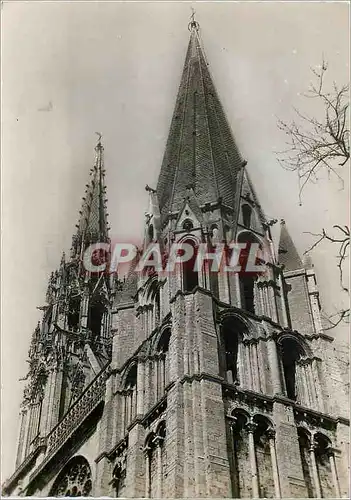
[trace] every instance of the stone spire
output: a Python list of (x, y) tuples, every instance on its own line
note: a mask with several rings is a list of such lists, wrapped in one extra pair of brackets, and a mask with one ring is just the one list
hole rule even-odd
[(101, 134), (99, 134), (99, 139), (95, 148), (96, 154), (95, 162), (93, 167), (90, 171), (90, 183), (86, 185), (86, 189), (83, 201), (78, 224), (76, 225), (77, 231), (72, 240), (72, 257), (79, 257), (80, 254), (89, 244), (97, 242), (109, 242), (108, 229), (106, 203), (107, 205), (105, 181), (104, 154), (104, 149), (101, 142)]
[(157, 187), (157, 192), (160, 208), (162, 226), (164, 226), (170, 213), (178, 212), (190, 189), (192, 189), (199, 205), (216, 202), (220, 199), (224, 205), (235, 210), (240, 189), (239, 174), (243, 161), (236, 145), (209, 71), (203, 50), (199, 34), (199, 25), (193, 17), (189, 24), (190, 38), (183, 71)]
[(286, 225), (285, 221), (282, 218), (281, 223), (281, 229), (279, 242), (278, 249), (278, 259), (280, 264), (284, 266), (284, 270), (287, 271), (302, 269), (304, 266), (300, 256), (294, 244)]

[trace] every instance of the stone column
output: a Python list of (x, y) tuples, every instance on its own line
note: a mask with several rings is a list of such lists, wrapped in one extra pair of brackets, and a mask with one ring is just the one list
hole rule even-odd
[(163, 477), (162, 470), (162, 450), (163, 438), (160, 436), (156, 436), (155, 441), (157, 457), (157, 480), (156, 497), (160, 499), (161, 497), (162, 499), (162, 475)]
[(123, 438), (125, 436), (127, 424), (126, 426), (126, 398), (124, 394), (124, 391), (121, 391), (120, 395), (121, 407), (121, 438)]
[(245, 358), (245, 365), (247, 369), (247, 376), (248, 374), (247, 381), (247, 385), (248, 389), (252, 390), (253, 388), (252, 368), (251, 361), (250, 350), (250, 346), (249, 344), (246, 340), (244, 344)]
[(257, 351), (257, 343), (256, 339), (254, 339), (249, 346), (251, 359), (252, 372), (253, 386), (253, 390), (259, 393), (260, 389), (260, 385), (258, 368)]
[(272, 280), (268, 285), (268, 298), (270, 305), (270, 316), (273, 321), (276, 322), (278, 321), (276, 303), (275, 291), (274, 287), (274, 283)]
[(269, 318), (271, 318), (271, 310), (269, 297), (268, 290), (268, 285), (266, 280), (264, 283), (264, 285), (262, 291), (263, 291), (263, 295), (265, 307), (265, 311), (264, 315)]
[(255, 451), (254, 436), (254, 432), (257, 426), (254, 422), (248, 422), (246, 425), (246, 430), (248, 431), (249, 447), (249, 455), (251, 472), (252, 484), (252, 494), (253, 498), (259, 498), (259, 493), (258, 474), (256, 456)]
[(284, 279), (281, 272), (279, 272), (278, 285), (279, 283), (280, 291), (280, 297), (282, 314), (282, 318), (281, 322), (283, 327), (289, 327), (289, 324), (287, 312), (287, 306), (285, 298), (284, 281)]
[(308, 365), (308, 361), (304, 359), (301, 364), (302, 372), (302, 379), (304, 384), (306, 397), (307, 397), (306, 404), (307, 402), (307, 406), (313, 406), (313, 401), (311, 391), (312, 390), (311, 385), (311, 381), (309, 376)]
[(257, 306), (257, 314), (260, 315), (264, 315), (263, 301), (262, 294), (262, 286), (260, 281), (258, 281), (257, 284), (257, 295), (258, 301)]
[(269, 439), (269, 443), (271, 459), (272, 466), (273, 478), (275, 493), (275, 498), (281, 498), (281, 492), (279, 474), (275, 444), (275, 432), (273, 429), (269, 429), (267, 433), (268, 439)]
[(329, 460), (331, 469), (332, 476), (335, 492), (335, 497), (337, 498), (341, 498), (341, 493), (339, 483), (336, 466), (334, 453), (333, 449), (330, 448), (326, 451), (328, 451)]
[(261, 393), (262, 391), (265, 395), (267, 393), (266, 380), (266, 372), (265, 368), (263, 352), (262, 353), (263, 345), (264, 345), (262, 340), (259, 340), (257, 344), (258, 367), (258, 372), (260, 387)]
[(305, 406), (308, 404), (308, 400), (305, 394), (304, 383), (302, 379), (303, 377), (301, 370), (303, 368), (298, 362), (296, 365), (296, 371), (295, 375), (296, 379), (295, 381), (297, 396), (297, 401), (301, 403), (301, 404)]
[(140, 415), (144, 413), (144, 396), (145, 374), (145, 364), (144, 360), (140, 360), (137, 366), (137, 412), (136, 410), (137, 415)]
[(312, 369), (312, 360), (309, 359), (306, 364), (306, 371), (307, 379), (309, 383), (310, 389), (311, 405), (312, 403), (313, 408), (318, 408), (318, 403), (316, 395), (316, 389), (315, 382)]
[(23, 454), (25, 439), (24, 435), (25, 436), (27, 424), (27, 410), (23, 409), (21, 412), (19, 433), (18, 434), (17, 454), (16, 463), (16, 467), (18, 467), (21, 463), (23, 458)]
[(242, 342), (242, 341), (239, 340), (238, 345), (238, 368), (239, 384), (242, 388), (245, 384), (244, 369), (245, 364), (244, 353), (245, 347)]
[(279, 362), (276, 342), (272, 336), (267, 339), (267, 349), (270, 368), (271, 374), (272, 388), (273, 394), (282, 394), (282, 388), (280, 371)]
[(144, 448), (145, 460), (145, 497), (150, 499), (151, 495), (151, 448), (148, 446)]
[(321, 492), (321, 488), (319, 476), (317, 466), (315, 452), (315, 446), (316, 445), (312, 444), (309, 449), (311, 464), (313, 481), (314, 483), (316, 495), (317, 498), (321, 498), (322, 496)]
[(83, 328), (87, 328), (88, 322), (89, 301), (89, 292), (88, 285), (86, 285), (84, 290), (82, 299), (81, 304), (80, 316), (81, 316), (80, 322), (80, 326)]
[(313, 358), (312, 363), (312, 371), (314, 376), (315, 382), (316, 393), (318, 402), (318, 406), (319, 410), (323, 413), (325, 412), (325, 405), (323, 395), (322, 393), (320, 381), (318, 369), (318, 360), (315, 358)]

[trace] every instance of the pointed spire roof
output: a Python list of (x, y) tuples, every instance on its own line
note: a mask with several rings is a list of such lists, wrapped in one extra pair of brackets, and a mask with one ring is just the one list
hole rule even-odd
[(157, 191), (160, 208), (162, 225), (164, 224), (169, 213), (179, 211), (187, 194), (187, 189), (192, 188), (200, 205), (210, 202), (215, 202), (221, 199), (223, 204), (235, 209), (238, 194), (239, 174), (243, 161), (235, 142), (211, 77), (201, 44), (198, 23), (193, 19), (188, 26), (191, 33), (179, 89), (157, 187)]
[(101, 141), (101, 135), (99, 134), (99, 142), (95, 148), (96, 154), (95, 162), (93, 167), (90, 171), (90, 182), (86, 186), (86, 191), (83, 200), (82, 207), (79, 213), (80, 217), (77, 226), (77, 232), (74, 238), (73, 247), (77, 247), (80, 243), (88, 244), (99, 241), (104, 242), (108, 241), (108, 229), (106, 203), (107, 203), (106, 196), (104, 158), (103, 154), (104, 150)]
[(284, 270), (288, 271), (296, 270), (304, 268), (303, 263), (298, 252), (288, 231), (285, 221), (282, 218), (281, 223), (281, 228), (279, 244), (278, 249), (278, 258), (279, 264), (284, 265)]

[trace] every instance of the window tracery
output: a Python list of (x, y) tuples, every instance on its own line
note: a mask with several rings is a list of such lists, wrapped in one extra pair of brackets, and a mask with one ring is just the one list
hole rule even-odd
[(50, 496), (63, 497), (69, 497), (90, 496), (92, 489), (91, 470), (89, 464), (85, 458), (81, 456), (77, 456), (70, 460), (63, 469), (56, 480), (50, 493)]

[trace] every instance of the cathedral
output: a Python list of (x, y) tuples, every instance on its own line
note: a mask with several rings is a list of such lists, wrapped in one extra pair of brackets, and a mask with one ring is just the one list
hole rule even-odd
[(316, 278), (312, 263), (300, 258), (283, 219), (280, 223), (280, 239), (275, 249), (272, 238), (272, 225), (278, 222), (265, 217), (243, 159), (238, 150), (215, 87), (203, 49), (197, 22), (193, 18), (189, 25), (190, 39), (156, 189), (147, 187), (149, 202), (145, 223), (143, 246), (158, 242), (166, 259), (172, 244), (186, 242), (195, 250), (203, 243), (215, 248), (218, 242), (229, 248), (232, 241), (246, 245), (257, 244), (266, 269), (265, 273), (213, 272), (208, 264), (197, 270), (185, 263), (167, 275), (151, 270), (139, 274), (133, 262), (124, 280), (113, 273), (93, 273), (85, 269), (82, 255), (92, 243), (109, 243), (103, 145), (100, 138), (69, 255), (64, 254), (58, 268), (49, 279), (42, 319), (33, 332), (29, 352), (29, 373), (20, 412), (20, 424), (15, 472), (3, 485), (4, 496), (93, 496), (153, 498), (321, 498), (349, 498), (348, 350), (323, 329)]

